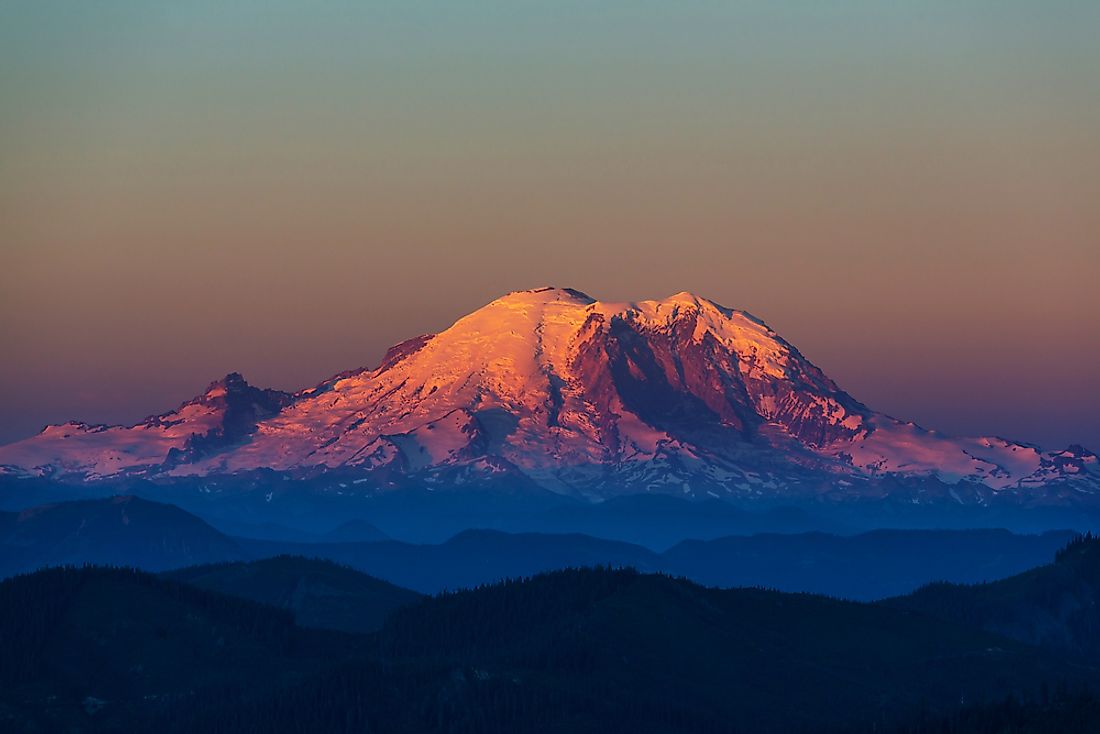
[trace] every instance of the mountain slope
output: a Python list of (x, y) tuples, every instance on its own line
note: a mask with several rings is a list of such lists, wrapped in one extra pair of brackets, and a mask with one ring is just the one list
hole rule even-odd
[(376, 630), (392, 612), (421, 598), (419, 594), (328, 561), (288, 556), (281, 556), (245, 563), (229, 563), (197, 566), (166, 572), (161, 576), (207, 590), (240, 597), (290, 611), (299, 625), (361, 633)]
[[(255, 390), (233, 375), (176, 411), (124, 429), (68, 424), (0, 449), (0, 463), (15, 472), (98, 478), (136, 472), (149, 476), (208, 476), (268, 469), (303, 477), (325, 472), (359, 481), (348, 490), (363, 493), (405, 486), (459, 486), (498, 482), (587, 497), (653, 492), (729, 498), (773, 498), (777, 496), (875, 496), (906, 491), (917, 501), (985, 502), (996, 491), (1014, 490), (1066, 500), (1100, 489), (1100, 466), (1095, 455), (1077, 446), (1054, 453), (997, 438), (952, 438), (876, 413), (853, 398), (759, 319), (685, 292), (659, 301), (604, 303), (571, 289), (546, 288), (512, 293), (463, 318), (439, 334), (418, 337), (392, 348), (377, 368), (352, 370), (294, 395)], [(908, 489), (890, 479), (929, 479)]]
[(1074, 541), (1056, 556), (1055, 562), (1005, 579), (970, 586), (942, 583), (928, 585), (906, 596), (885, 600), (882, 604), (967, 624), (1031, 644), (1040, 646), (1066, 654), (1079, 655), (1100, 663), (1100, 568), (1100, 540), (1087, 536)]
[(0, 577), (36, 569), (46, 565), (81, 564), (88, 563), (125, 566), (140, 565), (147, 570), (159, 570), (203, 563), (247, 558), (246, 554), (234, 540), (220, 533), (198, 518), (174, 506), (151, 502), (132, 496), (120, 496), (108, 499), (80, 501), (43, 506), (17, 513), (0, 513)]
[(1000, 530), (936, 531), (879, 531), (848, 537), (820, 534), (736, 536), (707, 541), (686, 541), (660, 554), (635, 545), (579, 535), (514, 534), (472, 529), (438, 545), (420, 545), (397, 542), (300, 544), (239, 540), (244, 549), (258, 558), (283, 553), (329, 559), (424, 594), (469, 587), (566, 568), (588, 566), (632, 567), (645, 572), (664, 572), (710, 586), (727, 587), (761, 586), (782, 591), (819, 593), (848, 599), (869, 600), (905, 593), (933, 581), (975, 582), (1001, 578), (1046, 563), (1074, 536), (1069, 532), (1051, 532), (1040, 535), (1016, 535)]
[(842, 536), (813, 533), (792, 535), (762, 534), (749, 537), (733, 536), (707, 541), (684, 541), (660, 555), (660, 569), (702, 584), (721, 587), (760, 586), (786, 591), (801, 591), (859, 600), (881, 599), (917, 588), (931, 581), (973, 582), (1000, 579), (1049, 561), (1074, 535), (1069, 531), (1053, 531), (1037, 535), (1015, 535), (1004, 530), (926, 531), (879, 530), (852, 536)]
[(242, 547), (257, 557), (268, 556), (280, 553), (324, 558), (421, 593), (435, 593), (448, 589), (469, 588), (510, 578), (520, 578), (563, 568), (602, 565), (629, 566), (648, 571), (660, 570), (660, 557), (640, 546), (579, 535), (546, 535), (535, 533), (512, 534), (486, 530), (467, 530), (441, 544), (423, 545), (391, 541), (368, 543), (291, 544), (263, 541), (241, 540)]
[(232, 373), (210, 384), (204, 393), (170, 412), (148, 418), (130, 427), (94, 425), (76, 421), (47, 427), (37, 436), (4, 448), (0, 456), (0, 465), (13, 464), (24, 467), (48, 466), (51, 473), (65, 474), (74, 472), (92, 478), (155, 468), (165, 470), (179, 463), (192, 461), (245, 440), (256, 428), (258, 422), (275, 415), (292, 400), (290, 394), (251, 387), (238, 373)]

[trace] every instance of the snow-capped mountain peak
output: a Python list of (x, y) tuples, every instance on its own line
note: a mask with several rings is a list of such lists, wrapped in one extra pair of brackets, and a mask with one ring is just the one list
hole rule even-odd
[(594, 497), (637, 490), (738, 496), (821, 490), (887, 477), (929, 477), (945, 484), (1026, 491), (1067, 480), (1091, 491), (1099, 484), (1095, 455), (1076, 448), (1054, 453), (996, 438), (955, 439), (876, 413), (853, 398), (758, 318), (685, 291), (659, 300), (603, 303), (575, 289), (550, 287), (512, 292), (463, 317), (438, 334), (417, 337), (391, 348), (377, 368), (348, 371), (293, 395), (253, 388), (234, 372), (177, 410), (125, 428), (66, 424), (0, 450), (0, 463), (20, 471), (105, 477), (134, 471), (152, 475), (227, 474), (264, 468), (291, 473), (337, 471), (386, 478), (386, 486), (400, 486), (401, 477), (476, 482), (501, 472), (555, 491)]

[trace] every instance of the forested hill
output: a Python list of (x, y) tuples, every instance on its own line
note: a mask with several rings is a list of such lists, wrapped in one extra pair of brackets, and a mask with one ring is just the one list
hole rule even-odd
[(926, 586), (909, 595), (883, 601), (883, 605), (916, 612), (962, 623), (1065, 654), (1080, 656), (1092, 661), (1100, 661), (1100, 539), (1088, 534), (1073, 541), (1057, 554), (1054, 562), (999, 581), (973, 585), (939, 583)]
[(902, 723), (921, 714), (950, 714), (961, 702), (998, 701), (1011, 692), (1034, 691), (1044, 681), (1077, 685), (1097, 680), (1095, 670), (1067, 664), (1020, 643), (905, 610), (755, 589), (717, 590), (665, 576), (602, 568), (567, 570), (425, 599), (396, 611), (378, 633), (356, 636), (303, 629), (286, 612), (133, 571), (87, 568), (49, 570), (0, 582), (0, 729), (14, 731), (274, 732), (734, 732), (812, 731)]
[(296, 621), (303, 626), (326, 628), (355, 632), (375, 631), (393, 611), (420, 599), (419, 594), (326, 560), (287, 556), (279, 556), (257, 561), (203, 565), (165, 572), (164, 577), (202, 588), (248, 599), (291, 611)]
[(289, 612), (242, 599), (210, 592), (133, 570), (89, 567), (49, 569), (0, 581), (0, 731), (137, 731), (147, 726), (151, 731), (180, 704), (196, 705), (224, 690), (238, 688), (256, 693), (285, 686), (333, 665), (354, 645), (354, 638), (296, 627)]

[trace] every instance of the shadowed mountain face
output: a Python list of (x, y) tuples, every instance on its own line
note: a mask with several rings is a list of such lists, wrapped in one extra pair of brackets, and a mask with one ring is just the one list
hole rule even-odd
[(175, 411), (126, 428), (66, 424), (0, 450), (0, 462), (10, 474), (67, 478), (220, 476), (270, 470), (294, 477), (330, 476), (328, 491), (367, 496), (393, 489), (504, 486), (592, 498), (643, 492), (742, 500), (896, 498), (919, 504), (988, 503), (995, 495), (1030, 502), (1087, 502), (1100, 487), (1100, 466), (1095, 455), (1079, 447), (1048, 453), (1000, 438), (952, 438), (879, 414), (855, 400), (759, 319), (685, 292), (659, 301), (603, 303), (571, 289), (549, 288), (510, 294), (461, 319), (440, 334), (419, 337), (392, 349), (378, 368), (349, 371), (294, 395), (254, 389), (234, 374)]
[(958, 708), (960, 702), (996, 700), (1011, 691), (1033, 691), (1044, 681), (1064, 680), (1073, 685), (1096, 678), (1096, 669), (1074, 666), (1010, 640), (903, 610), (767, 591), (706, 589), (682, 580), (602, 569), (571, 570), (420, 601), (391, 614), (381, 631), (363, 638), (295, 627), (287, 612), (126, 570), (53, 569), (0, 582), (0, 721), (6, 730), (160, 731), (439, 732), (823, 732), (846, 726), (870, 728)]
[(287, 556), (280, 556), (247, 563), (229, 563), (190, 567), (162, 574), (167, 578), (201, 588), (248, 599), (292, 612), (297, 623), (304, 626), (363, 633), (379, 629), (384, 619), (397, 609), (421, 599), (419, 594), (327, 561)]

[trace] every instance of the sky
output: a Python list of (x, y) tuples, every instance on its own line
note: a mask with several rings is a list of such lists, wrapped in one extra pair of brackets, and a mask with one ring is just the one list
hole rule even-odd
[(344, 369), (376, 364), (388, 345), (436, 330), (508, 291), (546, 285), (578, 288), (601, 300), (640, 300), (689, 291), (761, 317), (858, 399), (889, 414), (956, 434), (997, 434), (1053, 448), (1079, 442), (1100, 451), (1100, 5), (1095, 0), (670, 2), (472, 0), (466, 2), (84, 1), (8, 0), (0, 15), (0, 443), (20, 439), (55, 421), (129, 422), (170, 409), (231, 370), (262, 386), (301, 389)]

